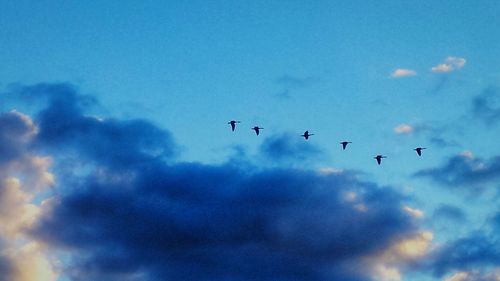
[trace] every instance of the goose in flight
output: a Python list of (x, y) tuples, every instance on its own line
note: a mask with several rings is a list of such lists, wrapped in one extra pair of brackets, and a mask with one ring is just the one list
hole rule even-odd
[(228, 122), (229, 125), (230, 123), (232, 131), (234, 131), (236, 126), (236, 123), (242, 123), (239, 121), (231, 120), (233, 121)]
[(382, 155), (378, 155), (375, 157), (373, 158), (376, 159), (379, 166), (381, 163), (381, 159), (383, 158), (387, 158), (387, 157)]
[(343, 150), (345, 150), (348, 144), (353, 143), (348, 141), (344, 141), (339, 143), (343, 145), (342, 146)]
[(421, 156), (422, 152), (422, 150), (426, 149), (427, 148), (418, 147), (414, 149), (419, 156)]
[(255, 131), (257, 136), (259, 135), (261, 129), (265, 129), (257, 126), (256, 126), (252, 128), (251, 129)]
[(315, 134), (310, 134), (308, 130), (306, 130), (303, 135), (300, 136), (303, 136), (307, 141), (309, 137)]

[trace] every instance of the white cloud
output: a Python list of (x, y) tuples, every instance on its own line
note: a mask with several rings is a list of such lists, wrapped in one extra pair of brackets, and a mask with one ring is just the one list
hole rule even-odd
[(408, 124), (405, 124), (403, 123), (394, 128), (394, 132), (397, 134), (409, 134), (413, 132), (415, 128)]
[(24, 281), (35, 281), (42, 280), (53, 281), (57, 279), (57, 273), (52, 265), (53, 259), (49, 258), (42, 244), (25, 233), (38, 219), (41, 213), (41, 206), (34, 200), (39, 192), (43, 192), (55, 183), (54, 175), (49, 171), (51, 164), (51, 158), (33, 155), (28, 148), (38, 131), (31, 118), (16, 111), (0, 114), (0, 136), (4, 141), (4, 148), (16, 151), (15, 157), (0, 161), (0, 238), (2, 242), (0, 255), (7, 259), (11, 266), (12, 272), (10, 272), (9, 280)]
[(400, 69), (398, 68), (391, 73), (391, 77), (394, 78), (399, 78), (403, 77), (414, 76), (417, 74), (415, 70), (409, 69)]
[(414, 209), (407, 206), (404, 206), (403, 209), (406, 213), (415, 218), (422, 218), (424, 215), (423, 211), (422, 211), (418, 209)]
[(437, 73), (445, 73), (460, 69), (461, 68), (465, 65), (466, 61), (464, 58), (454, 57), (450, 56), (446, 58), (445, 62), (437, 65), (431, 68), (431, 71)]

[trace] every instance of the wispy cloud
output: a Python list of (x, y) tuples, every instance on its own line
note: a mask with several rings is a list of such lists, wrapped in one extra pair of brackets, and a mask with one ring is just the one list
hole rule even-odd
[(484, 89), (481, 94), (475, 97), (472, 102), (472, 113), (474, 117), (478, 119), (483, 121), (486, 125), (490, 125), (495, 124), (500, 120), (500, 90), (495, 87), (489, 87)]
[(500, 156), (493, 157), (489, 160), (485, 160), (474, 156), (470, 151), (466, 151), (450, 158), (442, 165), (434, 168), (426, 169), (417, 172), (414, 175), (418, 177), (426, 177), (437, 183), (450, 188), (462, 188), (469, 191), (473, 191), (483, 190), (488, 184), (496, 182), (500, 177)]
[[(498, 246), (498, 235), (489, 235), (479, 230), (479, 232), (474, 232), (463, 238), (447, 243), (435, 251), (430, 259), (430, 267), (433, 271), (435, 275), (440, 277), (450, 272), (455, 272), (459, 271), (468, 272), (480, 269), (485, 269), (500, 265), (500, 249)], [(450, 279), (455, 281), (470, 280), (498, 280), (496, 279), (468, 279), (462, 274), (461, 276), (455, 276), (455, 279)]]
[(393, 71), (390, 76), (393, 78), (398, 78), (405, 77), (414, 76), (417, 74), (415, 70), (409, 69), (404, 69), (398, 68)]
[(466, 216), (463, 210), (456, 206), (445, 204), (441, 204), (433, 213), (433, 218), (438, 219), (445, 219), (457, 222), (463, 222), (466, 220)]
[(314, 77), (310, 76), (302, 77), (286, 74), (275, 79), (275, 83), (279, 85), (283, 88), (281, 92), (277, 96), (285, 98), (290, 98), (293, 91), (308, 87), (312, 85), (318, 81), (318, 79)]
[(445, 59), (444, 63), (439, 64), (431, 68), (431, 71), (435, 73), (446, 73), (451, 72), (457, 70), (461, 68), (465, 65), (466, 61), (464, 58), (450, 56)]

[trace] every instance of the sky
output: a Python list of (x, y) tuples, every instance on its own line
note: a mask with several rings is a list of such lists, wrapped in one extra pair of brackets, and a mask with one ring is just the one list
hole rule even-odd
[[(0, 1), (0, 281), (161, 280), (240, 281), (254, 280), (441, 281), (500, 281), (500, 55), (500, 2), (494, 1), (247, 1), (20, 1)], [(307, 140), (300, 136), (307, 130), (314, 135)], [(233, 133), (228, 121), (239, 120)], [(378, 166), (375, 155), (387, 155)], [(251, 128), (264, 127), (258, 137)], [(413, 149), (424, 146), (421, 157)], [(342, 151), (341, 141), (352, 142)]]

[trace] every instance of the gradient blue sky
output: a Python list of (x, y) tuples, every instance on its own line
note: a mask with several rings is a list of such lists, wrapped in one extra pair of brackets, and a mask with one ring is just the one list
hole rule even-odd
[[(312, 1), (138, 1), (1, 1), (0, 9), (0, 93), (15, 93), (17, 88), (42, 83), (70, 83), (79, 94), (92, 95), (100, 104), (87, 110), (85, 115), (120, 120), (146, 119), (159, 129), (169, 131), (179, 150), (177, 162), (224, 165), (229, 159), (248, 162), (260, 169), (289, 168), (311, 170), (330, 168), (356, 172), (364, 180), (390, 186), (405, 196), (404, 205), (424, 212), (418, 223), (419, 229), (432, 232), (433, 239), (429, 249), (442, 248), (474, 233), (483, 233), (492, 228), (492, 218), (499, 217), (498, 182), (500, 178), (500, 130), (500, 1)], [(497, 251), (491, 263), (478, 262), (437, 275), (426, 265), (407, 265), (400, 268), (404, 280), (443, 280), (461, 272), (454, 281), (484, 280), (499, 268), (500, 255)], [(2, 100), (1, 111), (8, 112), (14, 108), (36, 120), (45, 105), (39, 100), (9, 99)], [(272, 153), (295, 154), (299, 157), (284, 161), (268, 156), (269, 144), (285, 145), (283, 138), (299, 138), (306, 129), (316, 134), (305, 144), (292, 141), (289, 148)], [(226, 123), (233, 119), (242, 121), (233, 134)], [(265, 128), (259, 138), (250, 130), (255, 124)], [(64, 173), (53, 167), (57, 188), (65, 190), (57, 181)], [(377, 154), (387, 155), (381, 166), (377, 166), (373, 157)], [(342, 139), (354, 142), (345, 152), (340, 149)], [(412, 149), (418, 146), (428, 147), (421, 158)], [(399, 68), (412, 75), (397, 77), (391, 75)], [(455, 220), (451, 219), (448, 205), (455, 206)], [(431, 70), (441, 64), (448, 64), (446, 71)], [(61, 270), (59, 280), (66, 280), (70, 275)], [(397, 132), (398, 126), (407, 127), (407, 132)], [(498, 242), (500, 237), (492, 234), (491, 240)]]

